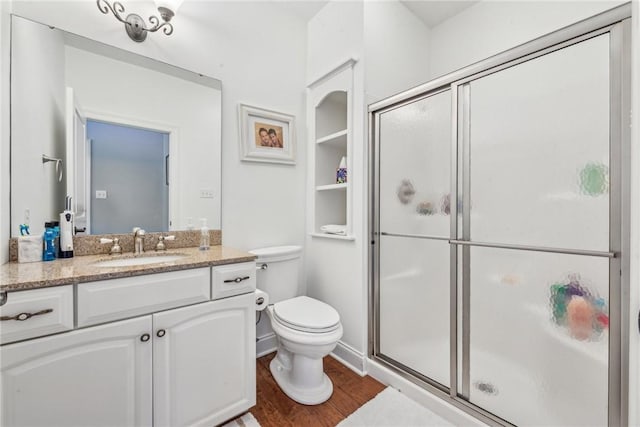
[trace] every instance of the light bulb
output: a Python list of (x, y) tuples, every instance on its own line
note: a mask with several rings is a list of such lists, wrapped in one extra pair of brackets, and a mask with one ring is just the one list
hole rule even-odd
[(173, 17), (184, 0), (155, 0), (156, 7), (157, 7), (160, 14), (163, 20), (167, 22)]

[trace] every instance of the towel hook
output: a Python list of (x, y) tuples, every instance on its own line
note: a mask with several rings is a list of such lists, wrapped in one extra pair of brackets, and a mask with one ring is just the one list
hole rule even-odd
[(62, 159), (56, 158), (51, 157), (43, 154), (42, 157), (42, 163), (44, 164), (50, 162), (55, 162), (55, 167), (56, 173), (58, 176), (58, 182), (62, 182), (63, 174), (62, 163)]

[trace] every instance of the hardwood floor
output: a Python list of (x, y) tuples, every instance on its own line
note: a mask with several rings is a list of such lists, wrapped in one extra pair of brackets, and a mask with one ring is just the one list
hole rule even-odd
[(369, 376), (361, 377), (328, 355), (324, 359), (324, 366), (325, 372), (333, 382), (334, 390), (333, 394), (328, 401), (320, 405), (308, 406), (299, 404), (286, 396), (278, 387), (269, 370), (269, 363), (276, 353), (272, 353), (257, 360), (257, 405), (249, 410), (263, 427), (306, 426), (312, 427), (319, 426), (333, 427), (383, 390), (385, 386)]

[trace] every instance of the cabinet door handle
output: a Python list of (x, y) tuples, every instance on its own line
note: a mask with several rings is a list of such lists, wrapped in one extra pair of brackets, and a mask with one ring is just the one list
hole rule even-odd
[(23, 321), (27, 320), (32, 317), (35, 316), (41, 315), (53, 312), (53, 309), (46, 309), (33, 313), (29, 313), (25, 312), (12, 316), (2, 316), (0, 317), (0, 321), (6, 321), (10, 320)]
[(140, 338), (140, 339), (142, 342), (146, 342), (150, 340), (151, 337), (150, 334), (147, 333), (143, 334)]
[(165, 336), (166, 332), (167, 331), (163, 329), (159, 329), (161, 330), (158, 330), (156, 334), (157, 336), (157, 337), (161, 338), (161, 337)]
[(239, 283), (245, 280), (251, 279), (250, 278), (250, 276), (246, 276), (244, 277), (237, 277), (234, 279), (232, 279), (224, 280), (224, 283)]

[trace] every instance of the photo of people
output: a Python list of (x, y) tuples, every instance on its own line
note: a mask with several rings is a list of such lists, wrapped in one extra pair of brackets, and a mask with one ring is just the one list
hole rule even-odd
[(283, 149), (283, 128), (272, 124), (268, 124), (260, 122), (254, 122), (255, 143), (256, 147), (265, 147)]
[(295, 116), (283, 113), (242, 104), (239, 104), (239, 114), (241, 134), (241, 160), (244, 161), (295, 165)]

